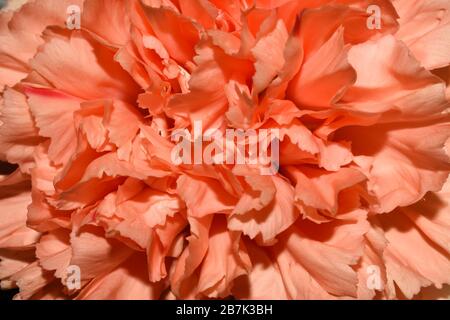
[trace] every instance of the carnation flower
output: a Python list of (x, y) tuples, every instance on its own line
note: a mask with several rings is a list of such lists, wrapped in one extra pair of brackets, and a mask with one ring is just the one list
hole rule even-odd
[[(0, 160), (16, 166), (0, 178), (0, 277), (2, 290), (18, 287), (17, 299), (195, 299), (218, 298), (255, 299), (401, 299), (449, 297), (450, 278), (450, 165), (445, 146), (450, 147), (450, 1), (439, 0), (227, 0), (30, 0), (18, 8), (10, 7), (0, 13)], [(273, 162), (249, 162), (251, 139), (246, 135), (241, 146), (234, 136), (223, 145), (227, 152), (243, 146), (244, 162), (234, 162), (215, 149), (209, 162), (184, 150), (183, 161), (173, 161), (174, 133), (185, 131), (201, 153), (211, 149), (215, 142), (195, 135), (195, 123), (201, 123), (203, 132), (277, 132), (277, 139), (257, 145)]]

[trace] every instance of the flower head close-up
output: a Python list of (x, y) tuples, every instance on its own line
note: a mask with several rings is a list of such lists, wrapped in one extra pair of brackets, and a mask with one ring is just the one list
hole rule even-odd
[(185, 299), (349, 300), (450, 299), (450, 0), (24, 0), (1, 2), (0, 23), (0, 281), (2, 290), (14, 290), (14, 299), (126, 300)]

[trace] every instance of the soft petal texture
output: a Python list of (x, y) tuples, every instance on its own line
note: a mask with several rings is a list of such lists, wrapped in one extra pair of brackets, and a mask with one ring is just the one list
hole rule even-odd
[[(450, 138), (450, 6), (446, 0), (263, 0), (27, 0), (0, 13), (0, 288), (20, 290), (15, 299), (429, 299), (448, 299), (450, 280), (450, 212), (449, 208)], [(80, 29), (67, 24), (69, 5), (80, 6)], [(174, 160), (174, 151), (180, 151), (176, 135), (185, 132), (182, 164)], [(381, 8), (380, 28), (371, 28), (374, 16), (368, 9), (369, 4)], [(74, 279), (69, 267), (80, 267), (80, 288), (68, 286)], [(270, 131), (270, 142), (262, 133)]]
[(254, 238), (264, 243), (269, 243), (273, 241), (277, 235), (288, 228), (296, 219), (299, 213), (293, 204), (294, 192), (293, 187), (280, 177), (267, 178), (271, 179), (276, 192), (273, 200), (266, 204), (261, 209), (257, 208), (244, 213), (235, 213), (229, 217), (228, 225), (231, 230), (237, 230), (241, 231), (252, 239)]
[[(69, 39), (59, 38), (55, 38), (45, 44), (44, 48), (34, 57), (30, 63), (35, 70), (49, 81), (55, 84), (56, 88), (63, 91), (68, 94), (84, 99), (116, 98), (125, 100), (130, 99), (136, 92), (136, 87), (127, 74), (123, 71), (121, 67), (113, 63), (113, 56), (112, 52), (96, 43), (88, 37), (82, 37), (79, 35), (73, 35)], [(89, 78), (90, 82), (81, 82), (77, 79)], [(59, 75), (60, 70), (64, 70), (65, 77), (61, 78)]]
[(409, 205), (421, 199), (427, 191), (439, 191), (447, 179), (449, 167), (448, 157), (443, 148), (449, 132), (449, 123), (424, 124), (408, 127), (400, 125), (383, 125), (365, 129), (357, 129), (351, 134), (355, 137), (365, 137), (361, 140), (357, 138), (353, 140), (354, 150), (359, 154), (355, 160), (369, 179), (368, 184), (369, 189), (377, 199), (378, 203), (373, 205), (373, 210), (380, 212), (390, 212), (398, 206)]
[[(435, 195), (429, 193), (423, 200), (412, 206), (399, 209), (394, 216), (384, 216), (380, 217), (380, 223), (385, 231), (385, 237), (389, 242), (384, 253), (388, 275), (388, 282), (394, 282), (406, 297), (410, 298), (419, 293), (421, 287), (433, 285), (438, 288), (449, 282), (450, 266), (450, 250), (447, 231), (449, 226), (447, 205), (449, 196), (448, 191), (448, 182), (443, 191)], [(415, 255), (407, 254), (414, 249)]]
[(30, 193), (27, 189), (27, 185), (22, 183), (21, 185), (11, 186), (1, 186), (0, 188), (2, 213), (0, 221), (0, 248), (28, 247), (35, 243), (39, 237), (39, 233), (32, 229), (28, 228), (26, 224), (27, 218), (27, 208), (31, 201), (31, 197)]
[(91, 281), (79, 294), (75, 299), (90, 300), (142, 300), (157, 299), (160, 295), (163, 288), (163, 284), (152, 284), (148, 282), (144, 256), (135, 254), (115, 269), (105, 275), (100, 276)]
[(395, 0), (393, 3), (399, 14), (400, 18), (399, 22), (400, 26), (397, 36), (406, 43), (417, 58), (421, 61), (422, 65), (428, 69), (434, 69), (446, 66), (450, 64), (449, 54), (450, 52), (449, 38), (450, 30), (450, 5), (448, 1), (442, 0), (435, 1), (425, 0), (415, 1), (414, 4), (404, 0)]
[[(448, 107), (445, 97), (445, 85), (429, 72), (425, 70), (409, 52), (407, 47), (401, 42), (389, 35), (384, 37), (377, 41), (373, 41), (358, 45), (352, 48), (349, 53), (349, 61), (357, 73), (357, 79), (355, 83), (347, 92), (342, 99), (342, 103), (355, 110), (372, 113), (377, 113), (381, 114), (390, 112), (393, 119), (413, 118), (420, 119), (425, 115), (439, 114)], [(377, 67), (368, 72), (367, 64)]]
[(32, 157), (35, 147), (41, 139), (37, 133), (38, 133), (34, 120), (31, 115), (30, 108), (25, 95), (19, 91), (12, 89), (7, 89), (4, 93), (1, 101), (0, 120), (2, 124), (0, 128), (0, 153), (1, 159), (13, 163), (20, 163), (23, 171), (27, 172), (32, 165)]

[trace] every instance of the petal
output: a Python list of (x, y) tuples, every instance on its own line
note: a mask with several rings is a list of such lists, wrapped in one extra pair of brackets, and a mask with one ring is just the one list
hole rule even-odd
[[(113, 52), (90, 39), (82, 33), (72, 34), (71, 39), (56, 38), (52, 38), (34, 58), (30, 61), (31, 67), (53, 84), (58, 89), (70, 95), (83, 99), (107, 99), (116, 98), (120, 100), (134, 102), (137, 95), (137, 86), (125, 71), (118, 64), (114, 63)], [(89, 81), (79, 81), (79, 79), (89, 79)], [(61, 78), (60, 73), (64, 72), (65, 76)]]
[(355, 169), (349, 168), (342, 168), (336, 172), (331, 172), (305, 167), (288, 167), (287, 170), (292, 176), (296, 183), (295, 186), (296, 201), (316, 209), (328, 211), (332, 215), (336, 214), (338, 209), (338, 196), (341, 191), (361, 182), (365, 180), (365, 177), (362, 173)]
[(230, 216), (228, 220), (228, 226), (230, 230), (241, 231), (252, 239), (256, 238), (259, 241), (265, 244), (273, 242), (278, 234), (287, 229), (297, 218), (299, 214), (298, 210), (293, 206), (294, 196), (294, 191), (292, 186), (282, 178), (275, 176), (271, 177), (267, 176), (267, 179), (271, 179), (277, 191), (275, 196), (269, 205), (259, 210), (253, 210), (246, 213), (240, 214), (235, 213)]
[(178, 239), (184, 242), (184, 237), (182, 233), (179, 233), (186, 227), (187, 221), (182, 215), (176, 215), (173, 218), (168, 216), (165, 225), (158, 226), (153, 230), (150, 244), (147, 249), (147, 255), (149, 278), (151, 282), (159, 281), (167, 276), (166, 259), (169, 255), (174, 254), (176, 258), (182, 252), (171, 252), (171, 250), (177, 250), (176, 246), (178, 245)]
[(76, 148), (76, 135), (75, 128), (73, 123), (74, 119), (74, 112), (79, 109), (81, 100), (58, 91), (49, 89), (40, 89), (28, 87), (24, 90), (28, 98), (30, 108), (34, 117), (41, 136), (50, 138), (51, 142), (48, 150), (49, 158), (56, 164), (66, 164), (70, 159), (74, 153)]
[(357, 211), (344, 220), (329, 224), (327, 229), (322, 226), (318, 227), (311, 222), (306, 221), (298, 224), (299, 228), (293, 227), (287, 233), (283, 234), (282, 240), (274, 248), (274, 252), (277, 256), (277, 263), (280, 268), (284, 283), (292, 299), (333, 299), (333, 296), (344, 297), (356, 297), (357, 287), (357, 274), (352, 268), (357, 262), (362, 253), (363, 245), (363, 235), (368, 231), (368, 225), (365, 219), (365, 212)]
[(136, 253), (129, 258), (119, 266), (110, 272), (104, 275), (98, 276), (87, 285), (82, 290), (76, 298), (78, 300), (151, 300), (158, 299), (164, 287), (162, 283), (150, 283), (148, 280), (145, 258), (142, 254)]
[(41, 140), (38, 136), (38, 132), (30, 112), (30, 108), (26, 100), (26, 96), (14, 89), (8, 89), (4, 92), (0, 112), (1, 112), (0, 119), (1, 123), (0, 128), (0, 152), (1, 158), (6, 160), (11, 163), (16, 163), (20, 164), (21, 170), (27, 173), (32, 165), (32, 155), (36, 146)]
[(13, 86), (26, 77), (31, 70), (27, 62), (36, 54), (39, 46), (43, 43), (42, 34), (48, 26), (65, 26), (67, 17), (66, 10), (71, 5), (76, 5), (82, 8), (83, 0), (39, 0), (26, 3), (18, 10), (13, 13), (5, 14), (3, 11), (0, 20), (0, 68), (2, 71), (2, 77), (0, 81), (0, 86), (2, 89), (4, 85)]
[(199, 33), (196, 26), (187, 18), (178, 14), (174, 11), (168, 8), (151, 8), (147, 7), (145, 10), (152, 28), (156, 35), (162, 42), (172, 58), (182, 64), (192, 60), (194, 56), (194, 48), (199, 40)]
[(225, 192), (224, 188), (215, 180), (211, 179), (182, 175), (177, 179), (177, 190), (179, 195), (186, 203), (186, 205), (189, 210), (188, 215), (199, 218), (210, 214), (222, 212), (230, 212), (233, 208), (236, 200), (231, 196)]
[[(35, 249), (19, 251), (7, 250), (4, 249), (0, 250), (0, 280), (4, 280), (21, 270), (30, 264), (35, 260), (34, 250)], [(0, 284), (3, 290), (7, 283), (5, 282)]]
[(168, 103), (166, 112), (168, 116), (183, 124), (190, 121), (192, 125), (197, 120), (202, 120), (204, 130), (211, 128), (217, 128), (221, 126), (224, 120), (224, 114), (227, 109), (228, 101), (223, 88), (229, 81), (234, 80), (240, 83), (244, 83), (250, 78), (253, 73), (253, 66), (250, 61), (227, 55), (219, 48), (211, 44), (211, 41), (202, 41), (196, 48), (197, 55), (194, 60), (198, 66), (192, 73), (189, 82), (189, 86), (190, 92), (183, 94), (176, 94), (172, 95)]
[(215, 21), (217, 17), (218, 13), (217, 9), (213, 4), (208, 1), (202, 0), (180, 0), (179, 3), (180, 10), (183, 15), (184, 16), (192, 18), (206, 28), (211, 29), (215, 26)]
[(300, 71), (292, 81), (288, 89), (287, 94), (296, 104), (308, 107), (318, 108), (319, 107), (327, 107), (341, 98), (347, 87), (354, 83), (356, 76), (355, 72), (347, 60), (347, 53), (348, 49), (344, 46), (343, 29), (339, 28), (331, 37), (328, 41), (323, 44), (318, 50), (313, 53), (309, 59), (305, 57), (305, 61)]
[(111, 1), (99, 0), (88, 0), (84, 2), (81, 26), (91, 32), (102, 41), (111, 46), (120, 47), (126, 44), (129, 40), (130, 19), (129, 18), (129, 1), (115, 0)]
[(69, 230), (58, 229), (42, 236), (36, 246), (36, 256), (39, 260), (39, 262), (43, 269), (51, 271), (51, 270), (55, 270), (55, 276), (64, 279), (66, 278), (66, 270), (70, 263), (71, 257)]
[(53, 277), (50, 272), (43, 270), (36, 261), (21, 270), (13, 275), (9, 278), (19, 287), (20, 291), (13, 299), (28, 299), (37, 293), (52, 281)]
[(430, 70), (443, 67), (450, 64), (450, 40), (449, 36), (450, 32), (450, 6), (448, 2), (444, 0), (433, 1), (425, 0), (416, 1), (412, 6), (410, 2), (402, 0), (396, 0), (393, 3), (400, 17), (399, 21), (400, 27), (396, 35), (397, 38), (404, 41), (424, 67)]
[(403, 209), (403, 213), (430, 239), (443, 250), (450, 254), (450, 234), (448, 231), (450, 227), (450, 216), (448, 212), (450, 201), (450, 179), (447, 179), (446, 183), (441, 191), (435, 194), (429, 193), (420, 201), (413, 205)]
[(0, 207), (2, 208), (2, 212), (0, 222), (0, 248), (28, 247), (34, 244), (39, 238), (40, 234), (37, 232), (27, 227), (27, 208), (31, 201), (31, 194), (27, 183), (23, 183), (15, 186), (0, 187)]
[[(284, 54), (284, 50), (288, 37), (288, 33), (282, 20), (278, 20), (274, 25), (272, 30), (259, 39), (251, 51), (256, 61), (255, 64), (255, 74), (253, 77), (253, 92), (256, 94), (264, 90), (281, 70), (285, 63)], [(269, 17), (264, 23), (261, 28), (264, 28), (268, 23), (272, 23), (273, 17)]]
[(202, 262), (208, 250), (208, 243), (209, 231), (213, 218), (212, 214), (201, 218), (188, 218), (190, 227), (191, 234), (187, 239), (189, 243), (181, 255), (176, 261), (173, 272), (170, 276), (171, 290), (178, 298), (195, 297), (196, 293), (196, 284), (191, 280), (195, 279), (195, 272)]
[[(350, 88), (342, 99), (342, 103), (348, 106), (353, 110), (375, 113), (383, 113), (388, 111), (392, 113), (390, 119), (397, 121), (401, 119), (423, 119), (423, 117), (441, 113), (446, 108), (445, 93), (445, 86), (441, 80), (420, 66), (418, 61), (412, 56), (405, 44), (388, 35), (378, 40), (354, 46), (349, 53), (349, 59), (350, 63), (357, 73), (356, 83)], [(369, 64), (374, 68), (367, 68)]]
[(229, 296), (231, 292), (231, 288), (233, 284), (233, 280), (242, 275), (247, 273), (251, 265), (250, 261), (239, 232), (232, 232), (228, 231), (225, 217), (216, 216), (209, 232), (209, 240), (208, 250), (203, 261), (199, 275), (198, 290), (202, 293), (211, 298), (223, 298)]
[[(416, 227), (400, 210), (387, 215), (381, 215), (379, 219), (384, 230), (386, 239), (389, 243), (384, 253), (384, 257), (387, 269), (388, 281), (396, 284), (401, 293), (410, 299), (421, 290), (421, 287), (425, 287), (433, 284), (440, 289), (443, 284), (450, 284), (450, 260), (449, 253), (442, 250), (433, 240), (424, 235), (418, 227)], [(412, 249), (415, 254), (410, 255)]]
[(234, 296), (239, 299), (248, 299), (263, 300), (267, 299), (272, 300), (285, 300), (288, 298), (288, 294), (283, 282), (280, 270), (271, 258), (270, 251), (256, 245), (249, 241), (245, 241), (249, 256), (252, 264), (252, 268), (247, 275), (236, 279), (232, 291)]
[(449, 136), (449, 123), (445, 122), (418, 123), (414, 126), (390, 125), (384, 125), (372, 126), (365, 129), (351, 129), (352, 150), (356, 156), (355, 161), (368, 178), (368, 191), (375, 196), (378, 203), (372, 205), (372, 210), (379, 212), (390, 212), (398, 206), (404, 206), (409, 205), (419, 200), (429, 191), (440, 191), (447, 178), (449, 169), (448, 158), (443, 148), (445, 143)]
[(69, 265), (75, 265), (79, 267), (81, 271), (81, 280), (89, 280), (105, 273), (111, 272), (113, 270), (127, 259), (132, 254), (132, 250), (118, 241), (113, 239), (106, 239), (100, 228), (92, 226), (86, 226), (81, 228), (77, 235), (72, 233), (71, 237), (72, 257)]

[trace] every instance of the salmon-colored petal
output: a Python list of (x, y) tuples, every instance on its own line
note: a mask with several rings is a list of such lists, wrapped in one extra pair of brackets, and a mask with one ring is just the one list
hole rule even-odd
[(51, 142), (48, 151), (50, 159), (56, 164), (66, 164), (75, 151), (76, 147), (76, 135), (75, 128), (73, 124), (74, 112), (79, 109), (81, 100), (79, 99), (51, 89), (40, 89), (28, 87), (24, 90), (27, 96), (31, 111), (34, 117), (41, 136), (50, 138)]
[[(422, 233), (420, 229), (399, 210), (389, 215), (384, 215), (379, 218), (385, 232), (385, 236), (389, 243), (384, 253), (384, 257), (386, 264), (388, 279), (392, 287), (394, 282), (399, 289), (407, 298), (411, 298), (420, 291), (421, 287), (425, 287), (433, 284), (439, 288), (444, 284), (449, 284), (450, 265), (448, 252), (444, 251), (431, 239)], [(409, 254), (410, 250), (414, 250), (414, 255)]]
[(131, 78), (140, 86), (145, 89), (151, 86), (151, 81), (147, 72), (144, 66), (140, 62), (135, 59), (139, 55), (135, 53), (135, 49), (131, 43), (128, 43), (127, 45), (118, 50), (114, 58), (120, 65), (124, 70), (128, 72)]
[(37, 231), (41, 232), (45, 232), (60, 228), (60, 227), (67, 228), (71, 227), (71, 217), (67, 212), (58, 210), (53, 207), (42, 193), (38, 191), (34, 191), (32, 195), (32, 202), (28, 208), (27, 221), (27, 225)]
[[(284, 50), (288, 37), (288, 33), (282, 19), (272, 23), (273, 17), (269, 17), (264, 23), (265, 24), (274, 24), (273, 29), (258, 40), (251, 51), (256, 61), (255, 64), (255, 73), (253, 77), (253, 92), (256, 94), (260, 92), (266, 88), (283, 67), (285, 62), (284, 57)], [(266, 27), (264, 25), (260, 28)]]
[[(13, 35), (9, 28), (9, 23), (13, 17), (13, 12), (3, 13), (0, 18), (0, 39), (2, 40), (0, 46), (0, 69), (2, 72), (2, 78), (0, 81), (1, 90), (2, 92), (5, 86), (13, 86), (25, 77), (30, 69), (23, 62), (32, 57), (36, 49), (39, 44), (39, 40), (32, 36), (28, 35), (24, 32), (16, 31)], [(20, 48), (22, 43), (22, 50), (16, 53), (20, 54), (15, 57), (11, 54), (16, 49)], [(27, 46), (23, 46), (24, 38), (30, 42)]]
[[(139, 125), (141, 124), (142, 118), (138, 111), (128, 104), (120, 101), (115, 101), (112, 105), (108, 106), (105, 111), (104, 124), (109, 133), (108, 135), (109, 141), (115, 144), (120, 149), (127, 145), (131, 146), (132, 140), (136, 135), (139, 129)], [(126, 121), (127, 125), (124, 129), (122, 124)]]
[(208, 249), (209, 241), (208, 243), (209, 231), (214, 216), (210, 215), (200, 218), (188, 218), (191, 230), (191, 234), (187, 239), (189, 243), (177, 260), (170, 277), (171, 289), (174, 294), (178, 297), (195, 297), (197, 293), (195, 284), (193, 285), (192, 281), (196, 276), (194, 273), (202, 262)]
[(375, 224), (371, 224), (369, 231), (365, 235), (365, 240), (364, 251), (359, 264), (358, 273), (358, 285), (357, 298), (365, 300), (372, 299), (380, 295), (385, 298), (390, 299), (395, 296), (395, 292), (390, 291), (393, 289), (387, 285), (386, 265), (383, 258), (383, 254), (388, 243), (381, 228)]
[(178, 14), (174, 11), (168, 8), (146, 8), (146, 13), (152, 28), (156, 35), (161, 40), (171, 56), (180, 63), (184, 64), (189, 61), (191, 61), (194, 56), (194, 47), (199, 39), (199, 32), (196, 25), (195, 25), (185, 17)]
[(356, 169), (348, 168), (342, 168), (336, 172), (330, 172), (304, 167), (288, 167), (287, 170), (292, 176), (296, 186), (295, 189), (295, 199), (300, 203), (315, 209), (324, 210), (333, 215), (337, 213), (338, 207), (338, 196), (341, 191), (361, 182), (366, 179), (364, 175)]
[(55, 276), (62, 279), (65, 279), (67, 275), (67, 268), (70, 264), (71, 258), (70, 239), (69, 230), (58, 229), (42, 236), (36, 246), (36, 256), (39, 260), (39, 262), (43, 269), (51, 271), (51, 270), (55, 270)]
[(434, 286), (430, 286), (423, 289), (422, 290), (416, 297), (415, 295), (415, 299), (420, 300), (449, 300), (450, 298), (450, 285), (446, 285), (442, 287), (444, 288), (438, 289)]
[[(347, 92), (341, 102), (356, 110), (380, 114), (390, 111), (394, 114), (390, 117), (395, 121), (405, 118), (420, 119), (427, 115), (438, 114), (446, 109), (445, 92), (445, 85), (436, 77), (419, 65), (418, 61), (411, 56), (407, 47), (393, 37), (388, 35), (375, 42), (369, 42), (355, 46), (349, 51), (349, 62), (357, 73), (357, 79), (354, 85)], [(367, 64), (377, 67), (368, 73)]]
[(116, 225), (108, 232), (118, 232), (122, 237), (126, 237), (134, 241), (142, 248), (147, 248), (152, 240), (152, 229), (158, 226), (164, 226), (167, 220), (185, 208), (178, 197), (169, 195), (149, 188), (143, 190), (128, 200), (118, 204), (114, 210), (114, 214), (116, 218), (120, 219)]
[(130, 248), (113, 239), (106, 239), (101, 229), (94, 226), (85, 226), (80, 229), (77, 234), (72, 234), (70, 240), (72, 251), (72, 257), (70, 261), (70, 265), (75, 265), (79, 267), (81, 272), (81, 280), (89, 280), (96, 277), (113, 270), (131, 256), (133, 252)]
[(183, 15), (192, 18), (206, 28), (212, 28), (215, 26), (215, 22), (218, 15), (218, 11), (216, 7), (209, 1), (203, 0), (180, 0), (179, 3), (180, 10)]
[[(276, 99), (272, 100), (267, 109), (265, 115), (266, 117), (265, 121), (269, 118), (273, 119), (277, 123), (282, 126), (295, 124), (293, 125), (300, 127), (299, 123), (296, 118), (298, 118), (304, 115), (305, 111), (300, 110), (292, 101), (288, 100), (280, 100)], [(301, 148), (301, 146), (309, 142), (309, 139), (303, 139), (302, 143), (297, 145)], [(300, 128), (300, 133), (304, 133), (309, 134), (302, 128)], [(283, 130), (279, 133), (283, 136)], [(296, 136), (294, 133), (291, 138)], [(285, 132), (289, 135), (289, 131)]]
[(334, 224), (322, 231), (328, 230), (332, 236), (329, 240), (325, 240), (324, 233), (316, 233), (311, 222), (298, 229), (294, 227), (284, 236), (282, 241), (274, 249), (283, 279), (290, 296), (294, 299), (310, 299), (314, 297), (318, 299), (333, 299), (333, 296), (344, 297), (356, 297), (357, 287), (357, 275), (351, 266), (356, 264), (362, 252), (364, 234), (368, 228), (367, 223), (362, 219), (360, 213), (356, 213), (354, 218), (339, 223), (344, 223), (345, 227), (341, 228)]
[[(308, 57), (330, 38), (330, 37), (341, 24), (344, 32), (344, 42), (354, 44), (365, 42), (370, 39), (377, 38), (381, 34), (389, 34), (395, 32), (397, 28), (397, 14), (390, 1), (384, 0), (371, 1), (371, 5), (377, 5), (382, 13), (380, 17), (380, 24), (379, 28), (368, 28), (369, 14), (368, 9), (369, 7), (365, 1), (361, 0), (351, 1), (341, 0), (332, 2), (328, 0), (296, 2), (291, 1), (291, 7), (304, 8), (308, 8), (302, 13), (301, 20), (302, 29), (301, 32), (302, 40), (304, 44), (305, 55)], [(283, 18), (292, 20), (293, 18), (285, 15), (293, 15), (294, 10), (288, 5), (284, 8), (280, 9), (280, 14)], [(327, 21), (326, 25), (319, 25), (321, 21)], [(320, 2), (326, 5), (318, 7)], [(350, 7), (345, 3), (351, 2)]]
[(176, 94), (172, 96), (167, 105), (167, 115), (175, 119), (184, 127), (189, 124), (193, 124), (197, 120), (203, 120), (203, 129), (214, 128), (220, 127), (224, 121), (224, 113), (227, 109), (227, 105), (228, 101), (223, 88), (229, 81), (234, 80), (240, 83), (245, 83), (251, 76), (253, 72), (253, 67), (250, 61), (227, 55), (221, 49), (214, 46), (208, 41), (203, 41), (196, 48), (197, 55), (194, 60), (198, 66), (192, 73), (189, 83), (190, 92), (185, 94)]
[[(281, 252), (277, 255), (276, 262), (279, 267), (285, 288), (288, 293), (288, 299), (305, 300), (313, 299), (318, 300), (330, 300), (337, 299), (332, 295), (331, 295), (314, 279), (311, 276), (301, 263), (300, 265), (288, 250), (283, 251), (285, 252)], [(343, 262), (333, 257), (336, 260), (341, 264)]]
[[(32, 0), (10, 12), (0, 11), (0, 287), (20, 289), (15, 299), (421, 299), (446, 297), (450, 281), (448, 191), (450, 132), (448, 112), (450, 58), (447, 44), (450, 8), (444, 0), (300, 0), (138, 0)], [(196, 145), (187, 156), (194, 163), (177, 163), (173, 157), (182, 147), (175, 135), (187, 129), (196, 141), (199, 120), (203, 130), (214, 129), (223, 136), (231, 130), (272, 130), (279, 143), (271, 145), (271, 172), (264, 163), (220, 161), (218, 145), (205, 138), (201, 148), (204, 157), (201, 162)], [(81, 267), (81, 289), (68, 287), (70, 265)], [(80, 30), (68, 25), (73, 4), (82, 8)], [(250, 159), (253, 152), (249, 137), (245, 153)], [(206, 153), (217, 154), (212, 165)]]
[(450, 227), (450, 217), (448, 214), (448, 208), (450, 201), (450, 180), (448, 180), (441, 191), (435, 194), (429, 193), (419, 202), (409, 207), (403, 209), (403, 212), (424, 234), (443, 250), (450, 254), (450, 235), (448, 231)]
[(69, 0), (37, 0), (25, 4), (17, 11), (16, 11), (13, 19), (10, 24), (10, 27), (15, 30), (26, 30), (35, 34), (38, 35), (48, 26), (65, 26), (67, 15), (66, 10), (71, 5), (79, 6), (82, 10), (84, 0), (77, 0), (73, 1)]
[(229, 109), (226, 113), (226, 117), (231, 126), (245, 129), (249, 128), (252, 123), (255, 107), (255, 106), (251, 97), (249, 88), (245, 85), (243, 85), (235, 81), (231, 81), (226, 84), (225, 91), (229, 105)]
[(19, 251), (6, 250), (4, 249), (0, 250), (0, 263), (1, 269), (0, 276), (0, 280), (2, 280), (0, 284), (2, 289), (8, 289), (12, 283), (6, 279), (24, 268), (30, 264), (35, 260), (34, 248), (29, 250)]
[(443, 148), (449, 134), (448, 124), (444, 122), (434, 124), (420, 123), (413, 127), (409, 127), (398, 125), (373, 126), (369, 129), (352, 130), (352, 142), (354, 153), (358, 155), (355, 160), (368, 178), (368, 190), (379, 200), (371, 207), (378, 212), (390, 212), (398, 206), (409, 205), (419, 200), (429, 191), (439, 191), (447, 179), (449, 167), (448, 158)]
[(297, 146), (301, 150), (309, 153), (313, 155), (317, 154), (319, 151), (319, 143), (317, 139), (313, 135), (309, 129), (300, 121), (298, 119), (294, 119), (291, 123), (280, 127), (280, 140), (284, 140), (285, 137), (289, 137), (289, 141)]
[(84, 0), (39, 0), (26, 3), (16, 11), (5, 14), (2, 11), (2, 16), (0, 20), (0, 56), (0, 67), (2, 71), (2, 78), (0, 82), (2, 88), (4, 85), (13, 86), (26, 77), (31, 70), (28, 64), (29, 60), (36, 54), (39, 46), (43, 43), (42, 34), (45, 29), (49, 26), (64, 26), (67, 18), (66, 11), (70, 5), (75, 5), (81, 8)]
[(167, 217), (173, 217), (174, 214), (181, 211), (184, 207), (178, 197), (160, 192), (153, 189), (148, 188), (143, 190), (131, 199), (118, 205), (116, 211), (116, 215), (125, 219), (129, 217), (140, 215), (148, 227), (152, 228), (159, 225), (165, 225)]
[(165, 225), (156, 226), (153, 231), (149, 246), (147, 248), (147, 257), (149, 278), (151, 282), (159, 281), (167, 276), (166, 257), (171, 256), (178, 257), (183, 249), (184, 238), (182, 233), (180, 233), (185, 227), (187, 223), (186, 219), (181, 215), (176, 215), (173, 217), (167, 217)]
[(27, 208), (31, 201), (31, 195), (29, 190), (29, 186), (26, 182), (15, 186), (4, 186), (0, 187), (0, 193), (1, 195), (0, 204), (2, 211), (0, 222), (0, 248), (28, 247), (33, 245), (39, 238), (40, 234), (32, 229), (28, 228), (26, 223), (27, 219)]
[(240, 277), (236, 279), (232, 291), (234, 296), (240, 299), (260, 299), (283, 300), (288, 298), (288, 294), (283, 281), (280, 270), (274, 262), (269, 250), (267, 250), (254, 244), (250, 241), (244, 241), (252, 264), (252, 267), (248, 274)]
[(189, 210), (188, 215), (195, 217), (202, 217), (208, 214), (230, 212), (233, 208), (234, 204), (236, 200), (221, 187), (220, 183), (211, 179), (206, 179), (198, 177), (194, 177), (183, 175), (177, 181), (177, 189), (180, 196), (186, 203), (186, 206)]
[(147, 275), (145, 257), (141, 254), (135, 254), (109, 273), (97, 277), (84, 287), (76, 297), (79, 300), (145, 300), (158, 299), (164, 287), (163, 283), (149, 283)]
[(19, 300), (24, 299), (28, 299), (37, 293), (53, 280), (53, 277), (51, 273), (42, 269), (36, 261), (24, 268), (19, 271), (10, 277), (10, 280), (14, 283), (20, 288), (20, 292), (13, 297)]
[(34, 300), (67, 300), (67, 296), (63, 293), (64, 289), (64, 285), (56, 281), (53, 281), (40, 290), (29, 299)]
[(250, 211), (254, 210), (259, 211), (268, 206), (273, 199), (276, 193), (276, 188), (275, 184), (272, 179), (268, 179), (262, 176), (245, 176), (244, 178), (247, 183), (249, 187), (241, 196), (238, 202), (233, 210), (233, 214), (241, 215)]
[(299, 105), (316, 108), (329, 106), (341, 98), (347, 88), (356, 81), (356, 76), (355, 72), (347, 60), (347, 49), (344, 45), (343, 36), (343, 29), (339, 28), (328, 41), (323, 44), (309, 59), (305, 58), (305, 61), (300, 71), (291, 83), (287, 93), (290, 98)]
[(75, 208), (84, 207), (97, 201), (116, 189), (123, 181), (123, 177), (128, 176), (138, 178), (143, 177), (129, 162), (118, 159), (117, 153), (111, 152), (104, 154), (94, 159), (92, 155), (92, 149), (73, 161), (61, 177), (54, 183), (60, 192), (58, 196), (51, 201), (54, 206), (62, 210), (70, 210)]
[(304, 59), (304, 50), (301, 39), (300, 32), (302, 30), (301, 25), (301, 17), (300, 15), (296, 17), (295, 24), (286, 41), (286, 44), (283, 53), (284, 66), (278, 71), (276, 76), (268, 88), (264, 99), (267, 100), (274, 98), (278, 99), (284, 96), (289, 86), (289, 82), (298, 74)]
[(199, 276), (198, 291), (207, 296), (213, 298), (222, 298), (230, 296), (233, 280), (241, 275), (246, 274), (251, 265), (247, 252), (238, 232), (228, 232), (225, 217), (217, 216), (213, 222), (209, 232), (209, 240), (208, 250), (202, 264)]
[(127, 0), (123, 1), (119, 0), (109, 1), (88, 0), (84, 2), (81, 22), (81, 26), (91, 32), (102, 41), (106, 41), (106, 44), (117, 47), (125, 45), (129, 40), (129, 31), (130, 27), (129, 10), (130, 1)]
[(80, 109), (75, 111), (73, 117), (74, 117), (75, 127), (77, 134), (85, 136), (87, 141), (91, 148), (98, 152), (110, 151), (114, 148), (108, 138), (108, 132), (103, 122), (105, 117), (107, 107), (105, 105), (109, 106), (113, 103), (97, 100), (96, 101), (82, 102), (80, 105)]

